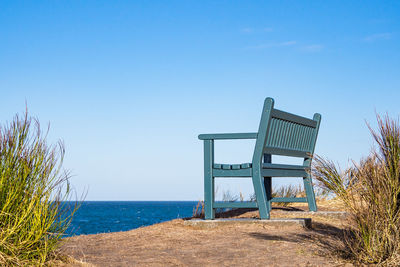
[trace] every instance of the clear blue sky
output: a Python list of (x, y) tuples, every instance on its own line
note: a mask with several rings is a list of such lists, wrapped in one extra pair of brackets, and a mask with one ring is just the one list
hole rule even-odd
[[(72, 183), (78, 191), (88, 188), (87, 200), (199, 200), (203, 196), (202, 144), (197, 138), (198, 133), (217, 132), (251, 132), (257, 130), (263, 99), (268, 96), (275, 98), (277, 108), (310, 117), (316, 112), (322, 113), (322, 123), (316, 152), (346, 166), (349, 159), (358, 159), (369, 152), (373, 144), (364, 121), (375, 123), (375, 111), (398, 117), (400, 98), (400, 1), (1, 1), (0, 6), (0, 122), (10, 121), (15, 113), (24, 111), (26, 100), (31, 114), (37, 116), (43, 124), (51, 122), (50, 140), (62, 138), (66, 145), (65, 167), (73, 171)], [(223, 142), (217, 144), (217, 159), (222, 162), (248, 162), (251, 158), (252, 142)], [(251, 190), (250, 179), (230, 184), (218, 183), (220, 193), (226, 190), (241, 191), (247, 196)]]

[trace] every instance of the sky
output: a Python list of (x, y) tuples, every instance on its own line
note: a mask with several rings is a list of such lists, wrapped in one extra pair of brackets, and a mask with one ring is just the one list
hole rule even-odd
[[(72, 172), (71, 182), (78, 193), (87, 192), (86, 200), (199, 200), (203, 198), (203, 145), (196, 137), (201, 133), (236, 132), (257, 132), (263, 102), (266, 97), (274, 97), (276, 108), (310, 118), (316, 112), (323, 115), (316, 148), (317, 154), (335, 161), (343, 168), (367, 155), (374, 145), (365, 122), (376, 126), (375, 113), (387, 113), (394, 118), (399, 117), (400, 83), (400, 1), (0, 1), (0, 123), (10, 122), (15, 114), (23, 112), (27, 104), (30, 115), (38, 117), (43, 126), (50, 122), (49, 143), (64, 140), (66, 151), (64, 167)], [(216, 160), (221, 163), (251, 162), (254, 141), (221, 141), (216, 143)], [(252, 191), (251, 179), (217, 179), (218, 197), (228, 191), (234, 194), (241, 192), (247, 197)], [(273, 179), (274, 187), (302, 180)]]

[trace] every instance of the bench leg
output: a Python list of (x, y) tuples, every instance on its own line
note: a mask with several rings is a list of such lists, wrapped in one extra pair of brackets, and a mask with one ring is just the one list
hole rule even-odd
[(263, 177), (260, 176), (260, 174), (254, 174), (253, 172), (253, 175), (252, 180), (256, 196), (256, 199), (258, 206), (260, 217), (262, 219), (269, 219), (270, 217), (270, 210), (267, 201), (264, 184), (263, 181)]
[(215, 217), (215, 210), (213, 206), (214, 200), (214, 178), (212, 177), (205, 177), (204, 183), (205, 189), (204, 197), (205, 199), (204, 205), (205, 219), (208, 220), (213, 220)]
[(214, 206), (214, 179), (212, 174), (212, 170), (214, 151), (213, 140), (205, 140), (204, 143), (204, 204), (205, 220), (213, 220), (215, 216)]
[(305, 176), (303, 179), (306, 196), (310, 212), (311, 211), (317, 211), (317, 207), (315, 197), (312, 181), (310, 174), (308, 174), (306, 178)]
[[(273, 210), (272, 209), (271, 203), (272, 195), (272, 177), (264, 177), (264, 185), (266, 196), (267, 203), (269, 211)], [(271, 154), (264, 154), (264, 163), (271, 163), (272, 159)]]
[(272, 178), (270, 177), (264, 177), (264, 185), (266, 196), (267, 206), (269, 211), (271, 211), (272, 207), (271, 205), (272, 193)]

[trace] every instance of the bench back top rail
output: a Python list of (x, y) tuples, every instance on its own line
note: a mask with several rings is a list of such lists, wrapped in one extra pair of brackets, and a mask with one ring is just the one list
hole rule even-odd
[(268, 97), (265, 101), (261, 118), (258, 135), (256, 143), (256, 148), (253, 157), (253, 165), (255, 162), (261, 162), (263, 153), (268, 154), (288, 156), (306, 158), (310, 158), (314, 152), (316, 140), (322, 115), (315, 113), (313, 119), (310, 119), (286, 112), (274, 108), (274, 100)]

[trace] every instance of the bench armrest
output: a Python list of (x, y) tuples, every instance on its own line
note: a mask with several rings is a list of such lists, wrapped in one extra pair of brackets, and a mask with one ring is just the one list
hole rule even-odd
[(201, 140), (215, 140), (234, 139), (256, 139), (258, 134), (259, 133), (220, 133), (218, 134), (201, 134), (197, 137)]

